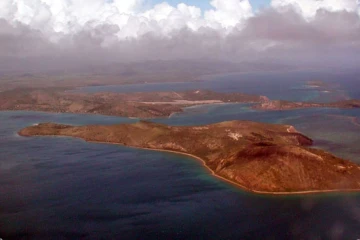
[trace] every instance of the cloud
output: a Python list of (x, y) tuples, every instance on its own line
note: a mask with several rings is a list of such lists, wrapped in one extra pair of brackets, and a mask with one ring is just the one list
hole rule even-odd
[(303, 15), (306, 19), (313, 18), (317, 13), (317, 11), (322, 10), (333, 12), (341, 11), (356, 12), (359, 10), (359, 0), (272, 0), (271, 6), (277, 9), (282, 9), (290, 7), (294, 8), (296, 10)]
[(248, 0), (225, 0), (227, 1), (219, 0), (213, 0), (209, 3), (214, 7), (215, 10), (210, 10), (205, 12), (205, 19), (211, 23), (216, 23), (224, 27), (232, 27), (242, 22), (253, 15), (253, 11), (251, 6)]
[(98, 25), (108, 24), (117, 25), (121, 31), (118, 35), (119, 38), (136, 37), (151, 32), (165, 35), (174, 30), (187, 27), (193, 30), (197, 30), (201, 27), (222, 28), (234, 27), (252, 15), (252, 9), (248, 0), (226, 0), (226, 1), (214, 0), (210, 1), (213, 9), (203, 12), (199, 8), (181, 3), (176, 6), (172, 6), (165, 2), (159, 4), (148, 10), (142, 11), (144, 1), (140, 0), (115, 0), (111, 1), (99, 0), (87, 0), (85, 5), (83, 0), (2, 0), (0, 4), (0, 17), (1, 17), (12, 23), (19, 22), (34, 28), (50, 34), (54, 32), (59, 33), (74, 33), (82, 30), (87, 25), (97, 26)]
[(272, 7), (254, 12), (248, 0), (211, 0), (212, 9), (204, 12), (197, 7), (184, 4), (173, 6), (165, 2), (144, 10), (145, 2), (140, 0), (120, 1), (89, 0), (85, 6), (81, 0), (1, 0), (0, 5), (0, 47), (0, 60), (2, 68), (47, 69), (83, 66), (87, 65), (150, 60), (204, 59), (209, 60), (222, 60), (240, 62), (278, 63), (302, 67), (329, 66), (339, 66), (356, 67), (360, 54), (360, 20), (356, 5), (351, 0), (336, 4), (328, 0), (316, 1), (316, 6), (309, 6), (315, 1), (273, 0)]

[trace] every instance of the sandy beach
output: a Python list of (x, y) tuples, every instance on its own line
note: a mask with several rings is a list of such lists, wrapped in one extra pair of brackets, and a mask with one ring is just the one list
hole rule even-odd
[(208, 104), (223, 103), (223, 101), (217, 100), (208, 100), (198, 101), (180, 100), (174, 100), (176, 101), (166, 102), (140, 102), (144, 104), (161, 105), (165, 104), (178, 105), (195, 105)]

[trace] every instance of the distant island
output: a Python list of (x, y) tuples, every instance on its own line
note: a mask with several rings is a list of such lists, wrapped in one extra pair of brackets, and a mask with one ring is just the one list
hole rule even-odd
[[(338, 108), (343, 109), (360, 108), (360, 100), (356, 99), (340, 100), (332, 102), (327, 103), (309, 102), (300, 102), (280, 100), (269, 100), (267, 101), (263, 101), (259, 103), (252, 106), (253, 109), (261, 110), (278, 111), (290, 110), (308, 108)], [(319, 80), (313, 80), (311, 81), (307, 81), (304, 86), (308, 88), (315, 88), (319, 91), (328, 93), (332, 91), (333, 86), (329, 83)]]
[(19, 135), (28, 137), (35, 136), (66, 136), (80, 138), (90, 142), (117, 144), (139, 148), (174, 152), (191, 156), (202, 161), (212, 174), (243, 189), (254, 193), (265, 194), (300, 194), (345, 191), (360, 191), (360, 168), (357, 164), (344, 160), (322, 150), (309, 148), (314, 143), (311, 139), (296, 131), (294, 127), (287, 125), (268, 124), (245, 121), (232, 121), (200, 126), (171, 126), (144, 121), (131, 124), (103, 125), (73, 126), (51, 123), (43, 123), (25, 128), (19, 131)]
[(258, 103), (270, 100), (266, 97), (262, 96), (238, 93), (222, 93), (206, 90), (198, 90), (177, 92), (173, 91), (165, 92), (147, 92), (125, 93), (81, 93), (65, 91), (66, 89), (57, 88), (41, 89), (21, 88), (0, 92), (0, 110), (22, 110), (52, 112), (63, 113), (84, 113), (105, 115), (140, 118), (146, 118), (167, 117), (174, 113), (182, 112), (183, 108), (196, 105), (220, 103)]
[(312, 81), (307, 81), (306, 85), (304, 86), (315, 88), (325, 88), (329, 87), (329, 84), (324, 82), (325, 81), (319, 80), (310, 80)]
[(343, 109), (360, 108), (360, 100), (356, 100), (355, 99), (351, 100), (346, 100), (329, 103), (325, 103), (303, 102), (295, 102), (279, 100), (271, 100), (262, 102), (251, 107), (254, 109), (263, 110), (289, 110), (305, 108), (339, 108)]
[(102, 92), (98, 93), (82, 93), (69, 91), (61, 88), (35, 89), (27, 88), (21, 88), (0, 92), (0, 110), (21, 110), (38, 111), (62, 113), (82, 113), (105, 115), (138, 118), (147, 118), (168, 117), (175, 113), (181, 113), (185, 107), (198, 105), (211, 104), (238, 103), (250, 103), (254, 104), (251, 108), (259, 110), (289, 110), (303, 108), (319, 108), (323, 107), (342, 108), (360, 108), (360, 100), (347, 100), (330, 103), (294, 102), (279, 100), (271, 100), (265, 96), (240, 93), (226, 93), (203, 90), (155, 92), (115, 93)]

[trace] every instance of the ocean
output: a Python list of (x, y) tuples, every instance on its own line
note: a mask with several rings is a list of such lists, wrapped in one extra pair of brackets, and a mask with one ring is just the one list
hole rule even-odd
[[(141, 150), (115, 145), (88, 143), (81, 140), (64, 137), (44, 137), (24, 138), (15, 134), (23, 127), (41, 122), (53, 122), (76, 125), (124, 123), (138, 121), (134, 119), (94, 115), (59, 114), (19, 111), (0, 111), (0, 238), (11, 239), (181, 239), (360, 239), (360, 193), (341, 193), (289, 196), (271, 196), (251, 194), (226, 183), (210, 175), (200, 162), (189, 157), (169, 153)], [(251, 110), (249, 103), (188, 107), (183, 113), (175, 114), (170, 118), (153, 119), (153, 121), (174, 125), (198, 125), (230, 120), (247, 120), (294, 125), (297, 129), (315, 140), (315, 147), (325, 149), (360, 164), (360, 123), (360, 109), (343, 110), (326, 108), (268, 112)], [(228, 92), (235, 91), (266, 95), (274, 99), (316, 101), (327, 101), (360, 96), (360, 90), (356, 85), (356, 76), (339, 73), (296, 73), (274, 74), (262, 74), (239, 74), (211, 77), (205, 81), (192, 84), (186, 83), (131, 85), (112, 87), (92, 87), (80, 90), (89, 92), (106, 91), (148, 91), (206, 89)], [(330, 93), (306, 87), (305, 80), (327, 80), (332, 86)]]

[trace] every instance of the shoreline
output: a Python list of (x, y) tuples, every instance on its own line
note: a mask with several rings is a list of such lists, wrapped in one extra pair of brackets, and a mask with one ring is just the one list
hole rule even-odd
[[(129, 116), (117, 115), (112, 114), (112, 115), (103, 114), (99, 113), (79, 112), (69, 112), (51, 111), (39, 110), (35, 110), (27, 109), (29, 110), (21, 109), (0, 109), (0, 112), (22, 112), (50, 114), (66, 114), (87, 115), (101, 116), (110, 117), (114, 117), (128, 119), (132, 120), (141, 119), (153, 119), (170, 118), (170, 117), (175, 114), (182, 113), (185, 111), (177, 111), (170, 113), (172, 114), (162, 116), (144, 117)], [(255, 104), (258, 102), (216, 102), (212, 103), (208, 103), (188, 104), (174, 104), (176, 107), (176, 105), (183, 106), (181, 109), (183, 110), (189, 108), (193, 108), (205, 106), (227, 105), (236, 104)], [(147, 104), (150, 105), (152, 104)]]
[(168, 102), (139, 102), (141, 103), (149, 105), (185, 105), (186, 108), (186, 105), (193, 106), (203, 105), (220, 104), (224, 103), (223, 101), (219, 100), (205, 100), (201, 101), (183, 100), (174, 100), (176, 101)]
[[(188, 153), (171, 150), (159, 149), (153, 148), (149, 148), (130, 146), (119, 143), (110, 142), (92, 141), (88, 141), (82, 138), (78, 138), (86, 142), (93, 143), (106, 144), (119, 145), (130, 148), (161, 152), (173, 153), (174, 154), (186, 156), (190, 157), (199, 161), (202, 163), (203, 167), (211, 173), (211, 175), (223, 181), (239, 188), (249, 193), (265, 195), (285, 196), (287, 195), (291, 196), (292, 195), (305, 195), (333, 193), (360, 193), (360, 189), (351, 189), (317, 190), (302, 191), (292, 192), (270, 192), (264, 191), (252, 190), (241, 184), (221, 176), (215, 173), (211, 168), (207, 166), (206, 162), (202, 158), (192, 154)], [(61, 136), (59, 135), (46, 135), (49, 136)], [(71, 137), (70, 135), (65, 137)]]
[(260, 195), (277, 196), (289, 196), (304, 195), (308, 195), (336, 193), (360, 193), (360, 189), (344, 189), (322, 190), (296, 191), (292, 192), (273, 192), (253, 190), (248, 188), (241, 184), (221, 176), (215, 173), (206, 163), (202, 158), (192, 154), (173, 150), (160, 149), (154, 148), (149, 148), (132, 146), (114, 142), (90, 141), (80, 137), (71, 136), (63, 135), (40, 135), (24, 136), (17, 132), (17, 135), (23, 137), (64, 137), (75, 138), (83, 141), (89, 143), (100, 144), (104, 144), (119, 145), (128, 148), (139, 149), (151, 151), (163, 152), (186, 156), (190, 157), (201, 162), (204, 168), (211, 173), (212, 176), (223, 181), (248, 193), (256, 194)]

